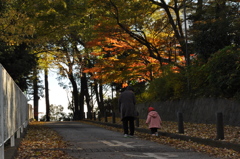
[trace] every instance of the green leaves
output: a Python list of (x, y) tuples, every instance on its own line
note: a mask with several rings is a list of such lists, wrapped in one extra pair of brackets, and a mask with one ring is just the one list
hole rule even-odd
[(210, 59), (205, 66), (204, 69), (208, 74), (207, 81), (208, 82), (211, 93), (219, 96), (230, 97), (234, 97), (236, 93), (240, 92), (239, 91), (240, 86), (238, 81), (240, 80), (240, 65), (239, 61), (240, 57), (240, 50), (234, 47), (227, 47), (215, 53)]
[(239, 40), (237, 40), (239, 36), (239, 29), (236, 28), (239, 27), (238, 21), (239, 17), (239, 4), (229, 1), (230, 2), (224, 1), (210, 1), (206, 3), (202, 2), (197, 4), (198, 10), (197, 8), (196, 13), (191, 14), (189, 19), (192, 20), (193, 24), (190, 29), (190, 34), (191, 32), (194, 47), (194, 51), (200, 56), (198, 57), (207, 61), (210, 56), (214, 53), (220, 49), (222, 49), (227, 46), (232, 44), (239, 45)]

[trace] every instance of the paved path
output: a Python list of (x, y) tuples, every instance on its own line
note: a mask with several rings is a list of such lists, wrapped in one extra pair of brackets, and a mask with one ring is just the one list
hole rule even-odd
[(214, 157), (210, 157), (204, 154), (199, 153), (187, 150), (182, 150), (176, 149), (171, 147), (135, 137), (133, 138), (124, 138), (122, 133), (107, 130), (103, 128), (91, 125), (84, 124), (79, 122), (48, 122), (47, 125), (58, 132), (64, 139), (64, 140), (69, 142), (69, 147), (65, 151), (70, 155), (78, 159), (140, 159), (214, 159)]

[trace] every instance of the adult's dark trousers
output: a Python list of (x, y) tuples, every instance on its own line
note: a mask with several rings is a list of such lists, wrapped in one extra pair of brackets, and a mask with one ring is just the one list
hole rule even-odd
[(123, 124), (124, 134), (129, 134), (129, 128), (130, 130), (130, 135), (134, 135), (134, 129), (135, 131), (134, 122), (134, 117), (124, 117), (122, 120)]

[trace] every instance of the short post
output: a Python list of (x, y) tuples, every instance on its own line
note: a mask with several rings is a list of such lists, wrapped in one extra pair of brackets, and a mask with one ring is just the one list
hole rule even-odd
[(17, 138), (20, 138), (21, 134), (21, 129), (17, 130)]
[(217, 126), (216, 124), (217, 128), (217, 138), (215, 139), (219, 140), (220, 138), (220, 140), (224, 139), (224, 132), (223, 117), (223, 113), (222, 112), (218, 112), (217, 115)]
[(136, 121), (136, 127), (139, 127), (139, 112), (137, 112)]
[(0, 145), (0, 158), (3, 159), (4, 159), (4, 143), (0, 143), (3, 145)]
[(89, 112), (89, 117), (91, 121), (92, 119), (92, 112)]
[(104, 114), (105, 122), (108, 122), (107, 116), (107, 112), (105, 110)]
[(85, 114), (84, 112), (80, 114), (82, 114), (82, 119), (86, 119), (87, 117), (87, 111)]
[(96, 112), (94, 112), (93, 115), (94, 121), (96, 121)]
[(101, 114), (102, 113), (98, 112), (98, 121), (101, 121)]
[(26, 125), (25, 123), (23, 127), (22, 125), (20, 131), (21, 129), (21, 133), (23, 133), (24, 129), (25, 127), (26, 129)]
[(183, 118), (183, 114), (180, 112), (178, 112), (178, 132), (182, 134), (184, 134), (184, 127)]
[(112, 112), (112, 123), (116, 123), (115, 116), (115, 112)]
[(14, 135), (10, 137), (10, 142), (11, 144), (10, 143), (11, 147), (15, 146), (15, 136)]

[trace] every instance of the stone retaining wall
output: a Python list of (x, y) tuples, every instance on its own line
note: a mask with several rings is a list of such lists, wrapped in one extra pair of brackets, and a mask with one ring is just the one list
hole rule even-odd
[(240, 126), (240, 102), (225, 99), (205, 98), (201, 98), (203, 99), (187, 100), (170, 101), (162, 102), (155, 102), (149, 103), (139, 104), (136, 106), (139, 113), (139, 117), (143, 119), (146, 118), (148, 112), (147, 111), (148, 107), (151, 106), (155, 108), (159, 113), (163, 121), (177, 121), (177, 113), (182, 111), (184, 122), (204, 123), (209, 124), (216, 124), (216, 116), (217, 112), (221, 112), (223, 113), (224, 123), (225, 125), (229, 125)]

